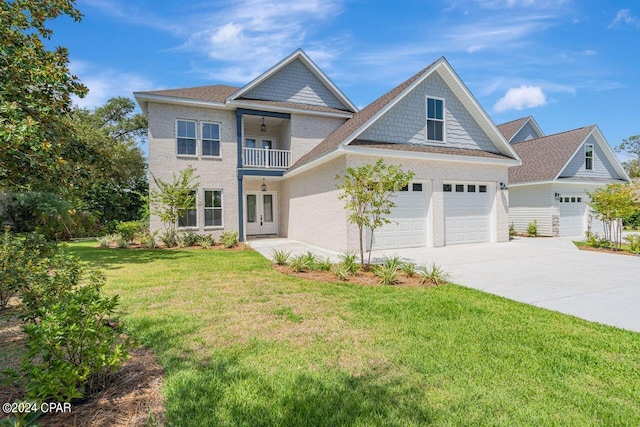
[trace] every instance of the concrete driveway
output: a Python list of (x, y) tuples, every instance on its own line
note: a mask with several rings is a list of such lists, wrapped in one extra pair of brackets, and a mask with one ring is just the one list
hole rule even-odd
[[(455, 283), (518, 301), (576, 316), (588, 320), (640, 332), (640, 257), (610, 254), (578, 250), (569, 238), (517, 238), (506, 243), (459, 245), (437, 248), (402, 249), (372, 252), (372, 259), (379, 259), (386, 255), (397, 255), (420, 264), (434, 262), (443, 267), (450, 273)], [(312, 250), (316, 249), (288, 239), (268, 239), (272, 241), (254, 242), (253, 247), (270, 258), (272, 244), (279, 248), (292, 248), (299, 252), (307, 248)], [(322, 255), (329, 255), (326, 250)]]

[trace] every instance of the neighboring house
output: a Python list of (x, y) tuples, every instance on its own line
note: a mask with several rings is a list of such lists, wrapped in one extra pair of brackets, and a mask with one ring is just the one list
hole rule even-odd
[[(241, 240), (262, 235), (279, 235), (333, 250), (355, 250), (359, 247), (357, 227), (347, 222), (348, 214), (338, 196), (336, 176), (343, 175), (347, 168), (373, 163), (380, 157), (415, 173), (413, 181), (397, 195), (390, 223), (374, 234), (374, 248), (435, 247), (459, 243), (508, 241), (508, 196), (506, 190), (509, 166), (520, 165), (520, 159), (445, 59), (441, 58), (360, 111), (302, 51), (298, 50), (243, 87), (213, 86), (134, 93), (149, 122), (149, 169), (155, 176), (166, 180), (183, 168), (194, 166), (200, 178), (196, 206), (179, 220), (180, 229), (218, 234), (224, 230), (238, 230)], [(151, 217), (151, 229), (161, 229), (159, 218)]]
[(509, 218), (516, 231), (525, 232), (529, 223), (537, 221), (538, 233), (543, 236), (582, 236), (588, 230), (602, 234), (603, 230), (602, 223), (592, 216), (587, 204), (589, 197), (587, 193), (614, 182), (630, 182), (628, 176), (598, 127), (594, 125), (552, 135), (545, 135), (532, 117), (527, 117), (497, 126), (522, 160), (522, 165), (509, 168)]

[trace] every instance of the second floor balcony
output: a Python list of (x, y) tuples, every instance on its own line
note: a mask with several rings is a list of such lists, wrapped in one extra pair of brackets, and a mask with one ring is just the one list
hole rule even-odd
[(255, 148), (243, 147), (243, 166), (246, 168), (262, 168), (287, 169), (290, 167), (291, 157), (291, 150), (285, 150), (266, 148)]

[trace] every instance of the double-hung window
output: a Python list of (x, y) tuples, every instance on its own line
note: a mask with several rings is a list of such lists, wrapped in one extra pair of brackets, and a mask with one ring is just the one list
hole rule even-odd
[(177, 155), (196, 155), (196, 121), (181, 120), (177, 120)]
[(222, 227), (223, 224), (222, 219), (222, 190), (204, 190), (205, 201), (204, 206), (205, 227)]
[(191, 194), (191, 206), (187, 209), (179, 211), (178, 223), (178, 227), (197, 227), (197, 221), (196, 198), (196, 193), (194, 190)]
[(220, 157), (220, 125), (216, 123), (208, 123), (204, 122), (201, 127), (202, 149), (202, 156), (209, 156)]
[(594, 146), (591, 144), (586, 144), (585, 147), (585, 169), (588, 170), (593, 170), (593, 154)]
[(444, 142), (444, 100), (435, 98), (427, 97), (427, 122), (426, 139), (430, 142)]

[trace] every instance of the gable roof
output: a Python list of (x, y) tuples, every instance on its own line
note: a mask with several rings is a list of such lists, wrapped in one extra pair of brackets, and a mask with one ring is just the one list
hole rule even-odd
[(153, 95), (167, 97), (191, 99), (224, 103), (228, 97), (239, 89), (238, 87), (223, 85), (211, 85), (207, 86), (203, 86), (186, 88), (138, 92), (134, 92), (137, 94), (144, 95)]
[(315, 64), (306, 54), (302, 49), (298, 49), (265, 72), (232, 94), (228, 96), (228, 101), (240, 100), (250, 91), (263, 83), (290, 64), (297, 60), (306, 66), (309, 71), (317, 77), (320, 81), (344, 106), (346, 111), (352, 112), (358, 112), (357, 108), (319, 68)]
[(545, 135), (535, 120), (531, 115), (526, 117), (520, 118), (503, 124), (497, 125), (497, 127), (503, 135), (509, 143), (528, 122), (537, 132), (541, 136)]
[(522, 165), (509, 168), (509, 183), (548, 181), (555, 180), (582, 144), (597, 126), (590, 126), (556, 134), (521, 142), (513, 146), (522, 160)]
[(457, 97), (459, 98), (504, 157), (518, 159), (517, 155), (510, 145), (496, 128), (493, 122), (475, 99), (445, 59), (442, 57), (385, 94), (354, 115), (309, 152), (300, 158), (287, 172), (291, 171), (313, 160), (352, 142), (370, 125), (402, 99), (430, 75), (434, 72), (438, 72)]

